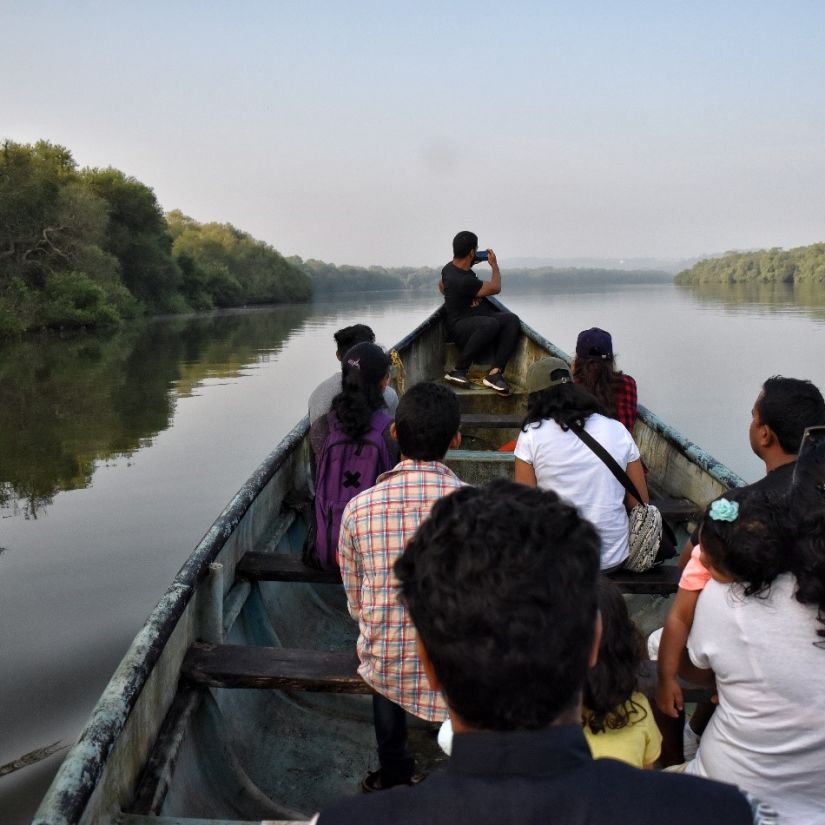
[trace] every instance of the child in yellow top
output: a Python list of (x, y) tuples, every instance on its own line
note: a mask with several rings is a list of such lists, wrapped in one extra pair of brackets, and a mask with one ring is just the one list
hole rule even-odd
[(622, 594), (612, 582), (602, 577), (599, 587), (599, 606), (602, 622), (602, 633), (597, 664), (589, 671), (584, 690), (583, 725), (585, 735), (595, 758), (613, 758), (638, 767), (650, 768), (660, 755), (662, 738), (646, 696), (635, 690), (641, 665), (646, 656), (644, 640), (630, 618)]

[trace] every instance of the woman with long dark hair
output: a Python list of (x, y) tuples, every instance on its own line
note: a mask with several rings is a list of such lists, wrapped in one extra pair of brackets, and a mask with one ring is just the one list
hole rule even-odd
[(718, 696), (718, 706), (702, 736), (696, 757), (681, 768), (687, 773), (732, 782), (772, 806), (783, 821), (813, 825), (821, 822), (825, 804), (825, 695), (821, 688), (825, 679), (825, 472), (825, 455), (801, 468), (789, 493), (783, 496), (752, 490), (734, 491), (710, 503), (700, 524), (701, 561), (712, 576), (698, 601), (688, 643), (689, 661), (682, 660), (681, 675), (693, 682), (710, 682)]
[(629, 556), (628, 523), (627, 510), (637, 503), (626, 491), (604, 462), (573, 430), (580, 427), (601, 444), (627, 474), (646, 504), (648, 495), (638, 448), (624, 426), (607, 416), (602, 406), (593, 395), (574, 383), (569, 366), (559, 358), (545, 358), (531, 365), (528, 371), (528, 410), (515, 450), (515, 481), (552, 490), (576, 506), (582, 514), (596, 526), (602, 538), (602, 570), (619, 568)]
[[(379, 345), (363, 341), (346, 352), (341, 360), (341, 390), (333, 399), (330, 412), (315, 422), (310, 429), (310, 443), (316, 460), (334, 422), (350, 439), (357, 439), (369, 430), (371, 421), (376, 413), (386, 409), (383, 392), (390, 380), (390, 358)], [(386, 443), (397, 455), (397, 444), (389, 435), (389, 423), (384, 431)]]
[(620, 421), (632, 435), (637, 413), (637, 388), (635, 380), (630, 376), (616, 369), (611, 334), (603, 330), (596, 327), (580, 332), (576, 344), (576, 355), (573, 365), (573, 374), (575, 382), (590, 392), (601, 404), (607, 415)]
[(309, 436), (312, 453), (312, 475), (315, 489), (314, 508), (314, 523), (310, 529), (304, 556), (305, 562), (319, 565), (324, 569), (336, 569), (338, 540), (343, 512), (351, 499), (374, 485), (379, 475), (389, 470), (397, 463), (399, 455), (397, 443), (391, 433), (392, 417), (385, 408), (383, 392), (389, 380), (390, 359), (382, 349), (373, 343), (364, 342), (353, 346), (342, 358), (341, 392), (332, 399), (332, 410), (311, 426)]

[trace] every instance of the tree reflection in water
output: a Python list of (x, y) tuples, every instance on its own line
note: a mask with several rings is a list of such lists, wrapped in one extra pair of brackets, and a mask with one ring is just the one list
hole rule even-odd
[(170, 426), (177, 398), (189, 395), (206, 379), (239, 377), (243, 369), (258, 362), (267, 353), (280, 350), (292, 333), (301, 328), (313, 309), (308, 304), (183, 318), (152, 319), (136, 322), (107, 334), (77, 332), (36, 335), (0, 347), (0, 515), (37, 518), (59, 492), (88, 487), (98, 463), (130, 455), (151, 444), (156, 435)]

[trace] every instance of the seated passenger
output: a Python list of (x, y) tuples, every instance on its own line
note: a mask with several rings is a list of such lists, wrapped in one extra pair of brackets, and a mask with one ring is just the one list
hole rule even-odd
[(305, 556), (305, 561), (318, 564), (324, 569), (337, 569), (336, 553), (341, 515), (345, 506), (353, 496), (371, 487), (379, 475), (395, 465), (398, 455), (397, 444), (391, 433), (392, 417), (384, 407), (383, 392), (389, 380), (389, 358), (381, 348), (371, 343), (360, 343), (348, 350), (342, 360), (342, 391), (333, 398), (331, 411), (316, 421), (310, 428), (309, 439), (312, 455), (312, 474), (315, 492), (314, 511), (315, 516), (314, 545)]
[[(504, 370), (517, 345), (521, 330), (519, 318), (512, 313), (498, 310), (485, 298), (501, 292), (501, 275), (493, 249), (484, 250), (482, 258), (478, 254), (478, 238), (473, 232), (461, 231), (453, 238), (453, 260), (443, 267), (439, 289), (444, 295), (449, 333), (460, 350), (454, 369), (445, 375), (445, 379), (462, 386), (469, 385), (468, 371), (472, 363), (493, 348), (494, 352), (491, 368), (483, 380), (484, 385), (502, 394), (509, 394), (510, 390), (503, 377)], [(487, 282), (480, 281), (472, 269), (473, 264), (487, 259), (492, 271), (492, 279)]]
[(573, 365), (573, 374), (575, 382), (589, 391), (601, 404), (609, 416), (620, 421), (632, 435), (637, 413), (637, 388), (635, 380), (629, 375), (616, 370), (611, 337), (609, 333), (601, 329), (595, 327), (579, 333), (576, 344), (576, 355)]
[(601, 576), (598, 591), (598, 602), (602, 625), (602, 635), (596, 664), (588, 671), (584, 687), (583, 706), (584, 733), (594, 757), (617, 759), (640, 768), (652, 768), (660, 754), (662, 738), (646, 696), (637, 689), (642, 664), (647, 658), (644, 641), (637, 627), (631, 620), (622, 594), (616, 585)]
[(648, 494), (638, 448), (625, 427), (617, 421), (606, 416), (602, 407), (592, 395), (574, 383), (568, 365), (559, 358), (545, 358), (531, 365), (527, 374), (528, 412), (515, 448), (515, 481), (552, 490), (578, 508), (583, 516), (595, 525), (602, 539), (602, 570), (618, 569), (629, 556), (629, 525), (627, 511), (637, 503), (616, 478), (604, 462), (570, 427), (581, 427), (605, 449), (628, 475), (645, 502)]
[[(311, 425), (330, 411), (333, 398), (342, 391), (341, 383), (342, 373), (340, 368), (337, 372), (319, 384), (309, 397), (308, 406)], [(375, 343), (375, 334), (371, 328), (363, 324), (356, 324), (340, 329), (334, 333), (334, 339), (336, 343), (336, 357), (340, 363), (345, 353), (355, 345), (361, 343)], [(396, 392), (391, 386), (387, 385), (383, 391), (384, 404), (388, 412), (393, 416), (398, 403), (398, 396)]]
[(344, 513), (340, 529), (339, 558), (349, 611), (360, 627), (357, 648), (360, 664), (358, 672), (375, 691), (373, 709), (380, 768), (364, 778), (363, 791), (372, 792), (415, 781), (415, 762), (407, 748), (407, 712), (430, 721), (444, 721), (447, 710), (438, 692), (429, 685), (416, 653), (415, 632), (406, 609), (398, 600), (391, 568), (404, 549), (406, 543), (436, 500), (462, 486), (456, 475), (441, 462), (447, 451), (460, 445), (460, 411), (457, 397), (449, 388), (433, 383), (421, 383), (410, 387), (400, 400), (392, 430), (400, 447), (401, 461), (393, 469), (379, 477), (374, 487), (352, 499)]
[(693, 778), (639, 770), (612, 759), (593, 760), (582, 730), (581, 695), (587, 669), (596, 662), (600, 630), (596, 589), (599, 566), (599, 536), (590, 524), (554, 494), (499, 480), (481, 488), (465, 487), (439, 500), (410, 541), (395, 568), (401, 598), (416, 625), (418, 654), (434, 689), (443, 692), (455, 732), (451, 756), (445, 767), (417, 786), (341, 800), (322, 809), (317, 825), (412, 825), (521, 825), (525, 823), (587, 823), (591, 825), (743, 825), (755, 821), (749, 803), (734, 787)]
[[(745, 490), (730, 493), (710, 504), (701, 522), (700, 535), (703, 563), (712, 575), (697, 603), (681, 675), (691, 681), (715, 685), (719, 704), (702, 737), (695, 758), (681, 768), (692, 775), (729, 780), (768, 803), (779, 813), (779, 821), (803, 825), (822, 823), (825, 800), (825, 695), (821, 688), (825, 681), (825, 539), (825, 508), (821, 490), (814, 489), (806, 496), (796, 489), (778, 504), (769, 494)], [(795, 509), (800, 498), (805, 507)]]

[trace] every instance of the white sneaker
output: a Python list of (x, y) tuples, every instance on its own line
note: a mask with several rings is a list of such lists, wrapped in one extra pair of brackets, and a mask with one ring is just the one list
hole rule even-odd
[(685, 723), (683, 733), (683, 752), (685, 763), (695, 758), (700, 745), (701, 737), (691, 728), (689, 718)]

